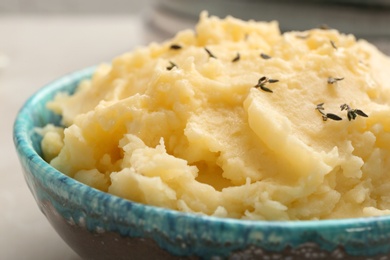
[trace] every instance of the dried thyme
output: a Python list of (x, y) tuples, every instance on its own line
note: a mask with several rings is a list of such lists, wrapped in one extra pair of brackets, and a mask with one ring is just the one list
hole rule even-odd
[(214, 55), (213, 54), (210, 50), (205, 47), (206, 48), (204, 48), (207, 53), (209, 56), (209, 57), (217, 59), (215, 58), (218, 58)]
[(331, 113), (324, 113), (324, 106), (323, 108), (324, 103), (319, 103), (321, 104), (317, 104), (316, 108), (317, 112), (318, 110), (322, 116), (323, 121), (327, 121), (329, 119), (333, 120), (338, 121), (342, 120), (342, 118), (335, 114)]
[(271, 56), (268, 55), (264, 53), (262, 53), (260, 54), (261, 58), (266, 59), (271, 59)]
[[(368, 117), (368, 115), (361, 110), (359, 109), (352, 109), (349, 105), (345, 104), (341, 104), (340, 107), (341, 111), (346, 110), (347, 112), (347, 117), (349, 121), (354, 120), (355, 120), (357, 116)], [(343, 119), (339, 116), (335, 114), (331, 113), (324, 113), (324, 106), (323, 108), (324, 103), (321, 103), (316, 106), (316, 110), (321, 114), (324, 121), (325, 121), (328, 119), (339, 121)]]
[(330, 40), (330, 42), (333, 48), (337, 50), (338, 49), (335, 43), (333, 42), (335, 41)]
[(280, 81), (276, 79), (268, 79), (268, 83), (275, 83)]
[(342, 118), (335, 114), (329, 113), (327, 113), (326, 116), (327, 120), (328, 118), (333, 120), (338, 121), (342, 120)]
[(355, 120), (358, 115), (363, 117), (367, 117), (369, 116), (362, 111), (363, 110), (357, 109), (352, 109), (349, 105), (345, 104), (342, 104), (340, 107), (341, 111), (346, 110), (347, 112), (347, 117), (349, 121), (354, 120)]
[(182, 46), (177, 44), (171, 44), (170, 47), (170, 49), (175, 50), (183, 49), (182, 48)]
[(238, 52), (236, 56), (232, 61), (232, 62), (236, 62), (240, 60), (240, 55)]
[(178, 67), (174, 62), (170, 61), (169, 60), (170, 65), (166, 67), (167, 70), (171, 70), (175, 67), (177, 67), (178, 69)]
[(342, 78), (332, 77), (328, 77), (327, 82), (329, 84), (333, 84), (337, 82), (338, 81), (340, 81), (344, 79), (342, 76)]
[(266, 86), (267, 83), (272, 83), (270, 84), (275, 83), (280, 81), (276, 79), (270, 79), (264, 76), (262, 77), (258, 80), (258, 83), (253, 87), (258, 88), (259, 88), (264, 91), (266, 92), (273, 93), (273, 91), (267, 87)]

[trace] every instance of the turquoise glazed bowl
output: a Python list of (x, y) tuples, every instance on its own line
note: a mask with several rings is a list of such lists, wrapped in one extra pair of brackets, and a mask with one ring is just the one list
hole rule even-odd
[(189, 214), (132, 202), (94, 189), (66, 176), (49, 165), (41, 158), (40, 137), (34, 129), (50, 123), (59, 124), (61, 118), (47, 110), (45, 105), (59, 91), (72, 92), (81, 80), (91, 77), (94, 68), (88, 68), (63, 77), (47, 85), (31, 97), (20, 110), (14, 125), (14, 141), (24, 173), (25, 179), (39, 207), (61, 237), (82, 257), (88, 259), (342, 259), (390, 259), (390, 216), (337, 220), (313, 221), (251, 221), (219, 218)]

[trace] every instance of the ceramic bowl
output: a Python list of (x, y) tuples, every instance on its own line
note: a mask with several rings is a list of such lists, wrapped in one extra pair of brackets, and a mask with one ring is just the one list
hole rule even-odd
[(63, 77), (45, 86), (30, 98), (21, 109), (14, 124), (14, 141), (24, 173), (25, 179), (39, 207), (61, 237), (84, 259), (342, 259), (390, 259), (390, 217), (380, 217), (317, 221), (253, 221), (226, 219), (189, 214), (132, 202), (94, 189), (66, 176), (49, 165), (41, 158), (40, 137), (34, 129), (50, 123), (59, 124), (61, 118), (46, 109), (45, 104), (59, 91), (72, 92), (80, 81), (91, 76), (95, 68), (88, 68)]

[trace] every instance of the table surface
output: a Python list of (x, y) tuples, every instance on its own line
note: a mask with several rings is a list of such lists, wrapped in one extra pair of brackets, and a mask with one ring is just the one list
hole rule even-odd
[[(0, 155), (1, 160), (0, 167), (1, 180), (0, 185), (0, 207), (2, 211), (0, 215), (0, 259), (14, 260), (27, 259), (80, 259), (61, 239), (55, 232), (37, 206), (25, 183), (14, 147), (12, 136), (12, 126), (18, 110), (30, 95), (49, 82), (69, 72), (104, 62), (110, 62), (113, 57), (130, 50), (154, 38), (144, 25), (142, 15), (114, 16), (17, 16), (0, 16)], [(5, 68), (1, 68), (5, 61), (4, 55), (9, 62)]]
[(17, 112), (27, 98), (47, 83), (69, 72), (104, 62), (110, 62), (113, 57), (130, 50), (136, 46), (144, 43), (142, 16), (129, 16), (39, 16), (0, 16), (0, 66), (5, 62), (4, 55), (8, 61), (8, 65), (4, 68), (0, 68), (0, 156), (1, 160), (0, 167), (1, 180), (0, 189), (0, 259), (14, 260), (25, 259), (80, 259), (61, 239), (51, 227), (45, 217), (40, 211), (25, 183), (14, 147), (12, 136), (12, 127)]

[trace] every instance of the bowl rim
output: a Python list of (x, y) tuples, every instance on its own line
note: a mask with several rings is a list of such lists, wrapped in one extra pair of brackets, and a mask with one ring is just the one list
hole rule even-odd
[[(386, 216), (365, 217), (337, 219), (313, 220), (253, 220), (226, 218), (176, 211), (176, 210), (143, 204), (125, 199), (112, 194), (106, 193), (84, 184), (62, 173), (43, 160), (34, 148), (32, 144), (31, 135), (32, 131), (31, 126), (32, 122), (26, 123), (30, 118), (34, 111), (34, 106), (40, 103), (42, 99), (48, 95), (59, 92), (66, 84), (77, 83), (84, 79), (90, 78), (95, 70), (97, 66), (92, 66), (65, 75), (43, 86), (27, 99), (17, 114), (14, 123), (13, 131), (14, 145), (20, 158), (26, 159), (31, 170), (31, 174), (41, 182), (50, 184), (53, 192), (59, 196), (64, 196), (71, 200), (75, 200), (87, 207), (93, 205), (100, 204), (104, 213), (111, 214), (119, 209), (123, 210), (136, 209), (155, 214), (166, 214), (175, 218), (184, 218), (191, 221), (199, 222), (208, 222), (221, 225), (234, 225), (246, 228), (261, 227), (294, 230), (317, 231), (335, 228), (344, 230), (348, 232), (363, 232), (369, 230), (374, 226), (377, 227), (379, 222), (390, 225), (390, 215)], [(61, 191), (66, 188), (67, 194)], [(54, 187), (64, 187), (59, 190)], [(84, 203), (88, 201), (93, 203)]]

